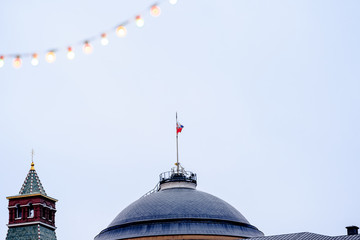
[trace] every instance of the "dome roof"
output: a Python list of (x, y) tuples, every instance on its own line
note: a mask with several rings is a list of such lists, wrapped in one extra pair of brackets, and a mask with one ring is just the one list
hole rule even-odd
[(222, 200), (210, 194), (190, 188), (170, 188), (149, 195), (141, 198), (130, 205), (121, 212), (118, 215), (112, 222), (109, 227), (119, 226), (117, 225), (147, 221), (154, 221), (172, 219), (196, 219), (223, 220), (249, 224), (249, 223), (242, 214), (229, 204)]
[(263, 233), (249, 223), (242, 214), (228, 203), (210, 194), (195, 189), (196, 185), (196, 174), (191, 173), (188, 175), (176, 173), (172, 173), (169, 175), (160, 174), (160, 184), (156, 191), (139, 199), (121, 211), (108, 227), (95, 237), (95, 240), (106, 240), (125, 239), (141, 237), (178, 235), (213, 235), (217, 236), (250, 237), (263, 236)]

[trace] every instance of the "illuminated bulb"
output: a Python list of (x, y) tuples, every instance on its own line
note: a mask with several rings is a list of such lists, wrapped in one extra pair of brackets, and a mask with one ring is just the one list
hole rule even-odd
[(33, 66), (37, 66), (39, 64), (38, 55), (39, 54), (34, 53), (32, 56), (31, 63)]
[(56, 60), (56, 56), (54, 51), (50, 51), (46, 54), (45, 58), (48, 63), (52, 63)]
[(177, 0), (169, 0), (169, 3), (173, 5), (175, 5), (177, 2)]
[(75, 55), (74, 51), (73, 51), (72, 47), (68, 47), (67, 58), (71, 60), (74, 59)]
[(135, 21), (137, 26), (139, 27), (143, 27), (144, 25), (144, 20), (141, 18), (142, 17), (138, 15), (138, 17), (137, 15)]
[(160, 15), (161, 11), (159, 7), (155, 5), (153, 5), (150, 10), (151, 15), (154, 17), (158, 17)]
[(107, 37), (107, 34), (105, 33), (104, 32), (101, 36), (101, 44), (104, 46), (108, 45), (109, 41)]
[(88, 54), (92, 53), (93, 49), (92, 45), (88, 42), (86, 41), (84, 44), (83, 49), (84, 53)]
[(123, 26), (118, 26), (116, 29), (116, 34), (120, 37), (125, 37), (127, 33), (127, 31), (125, 27)]
[(4, 61), (4, 56), (0, 56), (0, 68), (3, 67), (5, 62)]
[(18, 56), (14, 59), (13, 64), (13, 66), (16, 68), (20, 68), (22, 63), (20, 56)]

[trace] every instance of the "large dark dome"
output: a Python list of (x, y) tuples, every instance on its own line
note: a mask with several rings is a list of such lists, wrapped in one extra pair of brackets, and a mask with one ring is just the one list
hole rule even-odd
[(212, 195), (195, 189), (196, 183), (196, 174), (194, 178), (190, 182), (185, 176), (184, 181), (171, 179), (168, 181), (162, 181), (158, 190), (153, 193), (143, 197), (131, 204), (121, 212), (117, 216), (108, 227), (95, 237), (96, 240), (123, 239), (142, 237), (158, 236), (181, 235), (212, 235), (221, 236), (248, 237), (263, 236), (263, 233), (249, 223), (241, 213), (229, 204), (222, 200)]

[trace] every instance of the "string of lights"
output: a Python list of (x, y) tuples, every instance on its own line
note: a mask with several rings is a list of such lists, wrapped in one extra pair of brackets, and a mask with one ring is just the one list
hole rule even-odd
[[(84, 40), (79, 43), (70, 45), (64, 48), (52, 48), (51, 50), (45, 51), (41, 54), (37, 52), (18, 54), (6, 54), (0, 55), (0, 69), (5, 65), (5, 63), (12, 60), (12, 64), (14, 68), (19, 68), (23, 65), (23, 60), (28, 59), (30, 64), (33, 66), (38, 66), (40, 62), (40, 56), (44, 55), (45, 61), (49, 63), (55, 62), (58, 52), (64, 50), (66, 51), (66, 57), (70, 60), (74, 59), (76, 55), (74, 50), (74, 46), (81, 44), (83, 53), (87, 54), (91, 54), (93, 51), (93, 47), (92, 42), (100, 40), (101, 45), (105, 46), (109, 44), (108, 36), (110, 33), (115, 31), (116, 35), (120, 38), (126, 37), (127, 33), (127, 26), (134, 22), (138, 28), (143, 27), (145, 22), (142, 16), (145, 12), (150, 11), (150, 15), (153, 17), (157, 17), (161, 14), (160, 3), (156, 2), (151, 5), (144, 11), (139, 14), (138, 13), (134, 19), (129, 19), (107, 31), (103, 31), (101, 34), (90, 37)], [(178, 0), (168, 0), (169, 4), (175, 5)]]

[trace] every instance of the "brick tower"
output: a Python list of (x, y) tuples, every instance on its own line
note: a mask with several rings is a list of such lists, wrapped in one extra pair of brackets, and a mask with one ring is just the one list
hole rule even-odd
[(32, 161), (30, 170), (18, 195), (7, 197), (9, 201), (8, 207), (9, 211), (9, 216), (8, 231), (6, 240), (56, 240), (55, 228), (55, 213), (56, 211), (55, 204), (57, 200), (48, 196), (47, 195), (34, 168), (34, 164)]

